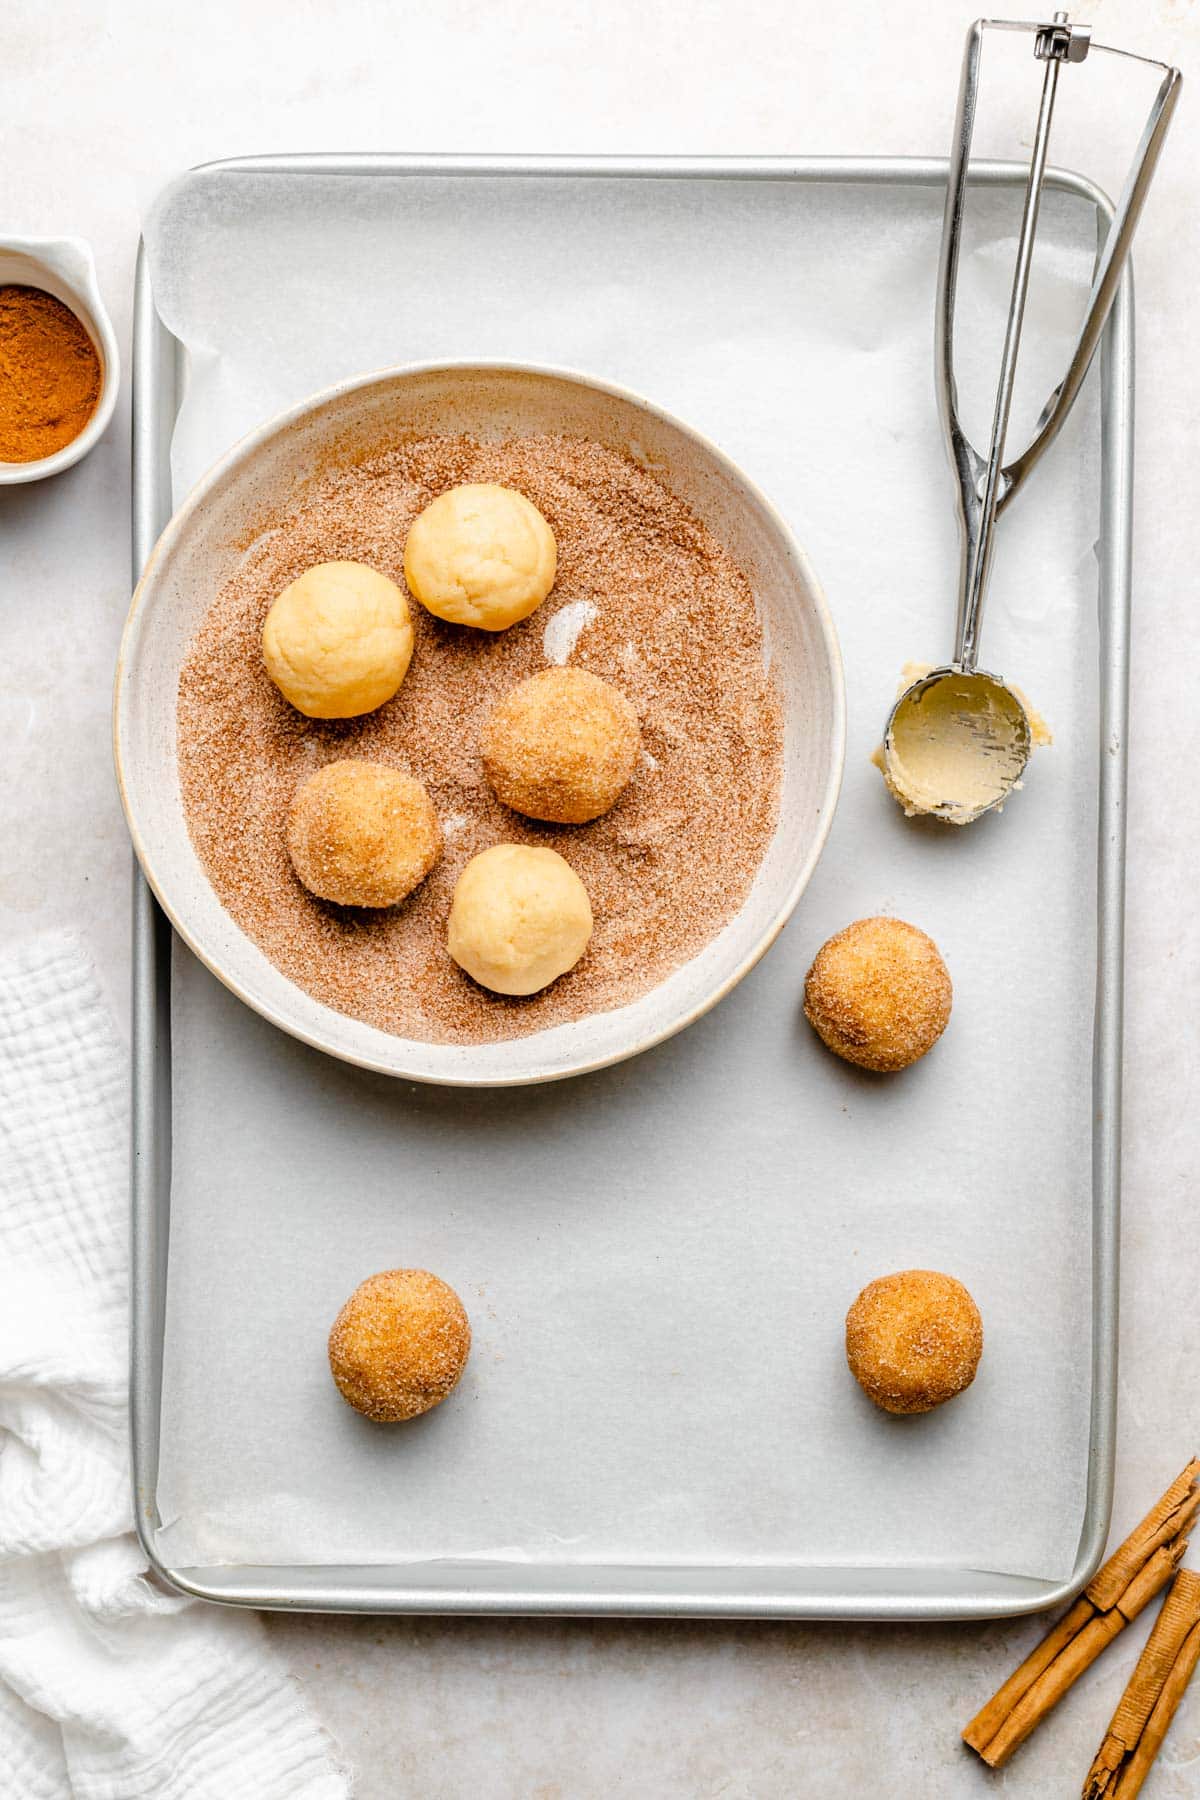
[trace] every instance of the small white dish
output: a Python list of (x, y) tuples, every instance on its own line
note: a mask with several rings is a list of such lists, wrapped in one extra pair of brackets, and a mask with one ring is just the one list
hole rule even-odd
[(98, 353), (101, 366), (101, 394), (94, 413), (81, 432), (53, 455), (25, 462), (0, 461), (0, 485), (21, 484), (53, 476), (77, 463), (97, 442), (111, 421), (119, 391), (120, 365), (116, 336), (99, 289), (94, 259), (90, 246), (82, 238), (8, 238), (0, 239), (0, 285), (18, 284), (42, 289), (70, 308), (88, 333)]
[[(462, 1086), (508, 1086), (558, 1079), (600, 1068), (646, 1050), (693, 1022), (731, 990), (767, 950), (795, 908), (824, 846), (836, 805), (844, 760), (845, 710), (843, 677), (835, 630), (815, 574), (782, 518), (743, 472), (701, 435), (638, 395), (590, 377), (526, 364), (417, 365), (356, 377), (311, 398), (250, 434), (198, 482), (159, 538), (134, 596), (117, 665), (114, 723), (117, 776), (135, 851), (159, 901), (184, 941), (215, 975), (259, 1013), (300, 1040), (347, 1061), (408, 1080)], [(339, 461), (368, 456), (399, 440), (435, 432), (491, 438), (558, 432), (599, 442), (645, 463), (710, 526), (753, 581), (785, 714), (784, 762), (778, 826), (741, 911), (698, 954), (649, 991), (623, 1006), (513, 1039), (469, 1045), (433, 1043), (394, 1036), (333, 1010), (289, 980), (224, 910), (192, 846), (179, 787), (176, 708), (180, 667), (213, 599), (251, 544), (293, 509), (308, 487)]]

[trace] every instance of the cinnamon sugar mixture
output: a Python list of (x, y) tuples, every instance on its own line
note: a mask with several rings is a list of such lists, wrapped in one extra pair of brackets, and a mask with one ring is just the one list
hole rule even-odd
[[(182, 667), (178, 705), (179, 763), (184, 804), (194, 844), (221, 902), (285, 975), (327, 1005), (391, 1033), (426, 1041), (472, 1043), (523, 1035), (629, 1002), (697, 953), (739, 910), (774, 829), (781, 777), (782, 718), (748, 581), (704, 526), (644, 469), (593, 442), (543, 435), (487, 445), (455, 436), (408, 443), (320, 482), (295, 513), (253, 545), (214, 603)], [(409, 524), (430, 499), (454, 484), (487, 481), (513, 486), (539, 506), (556, 534), (559, 561), (555, 588), (531, 618), (497, 635), (442, 623), (410, 599), (417, 647), (397, 697), (374, 713), (348, 722), (307, 720), (284, 701), (265, 672), (259, 639), (265, 615), (278, 592), (313, 563), (344, 558), (369, 563), (404, 588), (403, 547)], [(582, 621), (568, 660), (618, 685), (637, 709), (646, 754), (611, 813), (581, 827), (539, 825), (503, 808), (486, 785), (479, 756), (482, 724), (496, 699), (525, 677), (561, 654)], [(445, 833), (445, 854), (426, 881), (397, 909), (364, 912), (318, 902), (297, 882), (285, 848), (286, 816), (294, 789), (313, 768), (346, 755), (394, 765), (426, 783)], [(571, 863), (588, 889), (596, 923), (591, 945), (576, 968), (537, 996), (513, 1000), (487, 994), (456, 967), (445, 948), (446, 922), (456, 877), (469, 856), (500, 840), (550, 845)]]

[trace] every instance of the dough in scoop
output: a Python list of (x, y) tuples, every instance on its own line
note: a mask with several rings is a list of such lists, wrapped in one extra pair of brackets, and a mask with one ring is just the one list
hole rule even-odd
[(431, 613), (450, 622), (498, 632), (530, 615), (544, 600), (555, 580), (557, 553), (553, 531), (537, 508), (521, 492), (496, 484), (466, 484), (448, 490), (431, 502), (410, 526), (405, 547), (405, 576), (412, 593)]
[(593, 922), (589, 899), (583, 883), (560, 854), (548, 848), (507, 843), (495, 845), (472, 858), (461, 872), (454, 893), (448, 928), (448, 946), (451, 957), (478, 983), (496, 993), (523, 997), (541, 990), (580, 961), (590, 939)]
[(397, 585), (367, 565), (349, 561), (336, 561), (314, 565), (282, 591), (268, 613), (262, 634), (263, 657), (272, 680), (290, 703), (306, 716), (325, 719), (355, 717), (374, 710), (393, 697), (408, 671), (414, 639), (407, 600)]

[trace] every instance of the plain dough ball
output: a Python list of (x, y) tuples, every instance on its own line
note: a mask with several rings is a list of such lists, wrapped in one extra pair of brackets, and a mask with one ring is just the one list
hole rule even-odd
[(523, 997), (539, 991), (575, 965), (583, 955), (592, 934), (593, 919), (586, 888), (567, 862), (553, 849), (500, 843), (471, 858), (458, 877), (449, 918), (448, 943), (450, 955), (474, 980), (495, 993)]
[(403, 681), (411, 660), (414, 639), (407, 598), (396, 584), (366, 565), (346, 560), (317, 564), (284, 589), (270, 609), (262, 632), (263, 655), (269, 674), (286, 699), (304, 715), (320, 719), (354, 717), (372, 711), (393, 697)]
[(894, 1072), (911, 1064), (931, 1050), (949, 1022), (953, 989), (947, 968), (935, 944), (923, 931), (899, 919), (873, 916), (856, 922), (830, 938), (820, 949), (806, 978), (804, 1009), (808, 1019), (828, 1047), (845, 1060), (878, 1072)]
[(441, 827), (422, 783), (388, 766), (362, 760), (346, 759), (327, 764), (305, 780), (293, 798), (288, 821), (287, 845), (295, 872), (308, 891), (325, 900), (347, 906), (386, 907), (398, 903), (425, 878), (441, 854)]
[(619, 689), (581, 668), (553, 667), (527, 678), (495, 705), (483, 733), (484, 771), (499, 800), (514, 810), (540, 821), (573, 824), (595, 819), (613, 807), (634, 771), (641, 748), (636, 712)]
[(432, 614), (451, 622), (497, 632), (527, 617), (543, 602), (555, 579), (557, 555), (554, 536), (545, 518), (522, 493), (496, 484), (467, 484), (450, 489), (431, 502), (411, 525), (405, 545), (405, 576), (414, 595)]
[(361, 1414), (380, 1423), (412, 1419), (441, 1403), (455, 1387), (465, 1367), (471, 1344), (470, 1325), (461, 1299), (449, 1285), (426, 1270), (400, 1269), (378, 1273), (361, 1282), (339, 1313), (328, 1338), (330, 1370), (343, 1398)]
[(849, 1368), (870, 1398), (885, 1411), (901, 1414), (927, 1412), (963, 1391), (974, 1379), (984, 1346), (980, 1312), (966, 1286), (949, 1275), (930, 1270), (907, 1270), (872, 1281), (856, 1298), (846, 1318), (846, 1351)]

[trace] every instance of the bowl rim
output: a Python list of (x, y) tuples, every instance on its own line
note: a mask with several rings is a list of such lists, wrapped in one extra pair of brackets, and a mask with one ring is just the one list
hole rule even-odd
[[(811, 878), (829, 837), (842, 785), (846, 745), (846, 705), (844, 667), (833, 615), (811, 562), (780, 511), (750, 476), (705, 434), (636, 391), (571, 367), (512, 359), (439, 358), (372, 369), (329, 385), (271, 416), (241, 436), (193, 484), (155, 542), (133, 592), (120, 640), (114, 678), (112, 732), (114, 764), (119, 794), (135, 856), (146, 880), (172, 927), (200, 963), (244, 1004), (289, 1036), (333, 1058), (378, 1074), (425, 1085), (477, 1089), (532, 1086), (592, 1073), (633, 1058), (670, 1039), (703, 1017), (735, 988), (770, 949), (790, 919)], [(170, 901), (136, 821), (122, 750), (122, 724), (129, 687), (128, 668), (143, 624), (150, 581), (212, 491), (261, 446), (310, 414), (356, 391), (400, 379), (445, 374), (533, 376), (582, 386), (643, 411), (693, 441), (732, 482), (759, 505), (797, 563), (810, 594), (831, 677), (832, 726), (830, 763), (812, 842), (766, 926), (729, 974), (687, 1009), (617, 1050), (579, 1057), (567, 1066), (497, 1075), (418, 1071), (367, 1053), (334, 1046), (301, 1022), (283, 1017), (271, 1000), (250, 994), (214, 960)], [(398, 1045), (424, 1042), (383, 1033)], [(517, 1041), (533, 1045), (543, 1033), (533, 1033)], [(325, 1005), (306, 994), (312, 1006)]]
[(71, 295), (71, 302), (66, 302), (100, 352), (102, 368), (101, 392), (92, 415), (78, 435), (51, 455), (24, 462), (0, 461), (0, 486), (16, 486), (55, 476), (77, 463), (92, 449), (111, 423), (119, 393), (121, 373), (119, 348), (115, 330), (100, 291), (94, 255), (88, 240), (74, 236), (24, 236), (9, 234), (0, 236), (0, 256), (9, 253), (25, 257)]

